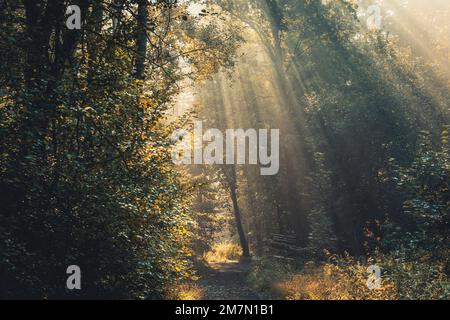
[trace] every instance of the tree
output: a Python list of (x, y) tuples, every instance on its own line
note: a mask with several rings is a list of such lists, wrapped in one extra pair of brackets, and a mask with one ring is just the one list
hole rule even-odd
[(430, 135), (427, 131), (422, 132), (418, 143), (419, 145), (414, 161), (408, 167), (403, 167), (397, 164), (394, 158), (390, 159), (390, 178), (385, 182), (394, 184), (401, 193), (403, 201), (403, 206), (401, 214), (390, 218), (383, 227), (383, 242), (385, 250), (405, 248), (414, 252), (418, 247), (438, 255), (445, 254), (445, 249), (450, 240), (448, 211), (450, 203), (449, 182), (449, 162), (448, 129), (442, 131), (440, 146), (434, 146)]
[[(108, 2), (81, 0), (69, 3), (81, 7), (82, 30), (70, 30), (65, 26), (67, 1), (41, 0), (25, 1), (3, 2), (0, 17), (0, 51), (5, 58), (0, 65), (0, 150), (0, 217), (2, 221), (0, 241), (0, 296), (30, 298), (153, 298), (162, 296), (167, 285), (189, 276), (190, 264), (188, 257), (192, 216), (188, 210), (189, 198), (182, 186), (170, 156), (170, 133), (164, 123), (165, 112), (179, 91), (180, 83), (187, 78), (206, 77), (220, 68), (230, 66), (236, 42), (234, 35), (217, 32), (213, 22), (206, 26), (188, 15), (186, 6), (166, 1), (121, 1)], [(78, 265), (82, 272), (82, 291), (74, 292), (65, 289), (65, 271), (69, 265)]]
[(243, 257), (250, 257), (250, 252), (248, 243), (247, 238), (245, 234), (242, 222), (241, 210), (238, 202), (237, 189), (237, 184), (236, 169), (233, 165), (228, 167), (223, 167), (221, 171), (223, 178), (224, 183), (226, 187), (229, 192), (232, 203), (235, 220), (236, 227), (239, 238), (240, 244), (242, 249), (242, 253)]
[(311, 191), (309, 195), (312, 203), (312, 207), (308, 215), (308, 224), (310, 229), (309, 238), (309, 243), (313, 248), (332, 250), (336, 250), (337, 240), (334, 230), (335, 227), (331, 215), (333, 211), (333, 196), (332, 189), (331, 172), (326, 169), (325, 155), (320, 153), (316, 153), (315, 156), (316, 165), (315, 172), (311, 174), (307, 181), (310, 186)]

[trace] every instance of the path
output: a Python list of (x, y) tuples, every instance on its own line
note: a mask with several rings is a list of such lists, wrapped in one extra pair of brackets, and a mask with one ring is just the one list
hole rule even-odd
[(241, 262), (228, 262), (226, 263), (210, 263), (208, 268), (206, 268), (202, 273), (202, 277), (198, 284), (204, 291), (204, 300), (262, 300), (271, 298), (251, 289), (246, 282), (246, 277), (249, 271), (249, 263)]

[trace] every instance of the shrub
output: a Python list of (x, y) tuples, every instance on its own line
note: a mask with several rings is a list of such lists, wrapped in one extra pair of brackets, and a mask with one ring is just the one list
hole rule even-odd
[[(394, 252), (388, 255), (380, 255), (373, 259), (359, 259), (349, 256), (331, 256), (328, 262), (317, 264), (311, 261), (302, 266), (297, 265), (293, 262), (283, 262), (265, 258), (254, 262), (248, 278), (250, 285), (259, 290), (268, 290), (283, 299), (292, 300), (413, 300), (450, 299), (450, 284), (446, 270), (449, 250), (442, 254), (443, 258), (436, 260), (432, 255), (425, 252), (418, 252), (412, 256), (403, 251)], [(373, 290), (368, 289), (367, 283), (369, 276), (367, 269), (369, 265), (378, 265), (382, 272), (382, 279), (381, 288)]]
[(450, 299), (450, 282), (445, 270), (448, 265), (448, 259), (450, 251), (447, 249), (438, 260), (433, 258), (431, 254), (421, 250), (417, 252), (412, 256), (408, 253), (400, 251), (392, 252), (389, 256), (385, 256), (380, 266), (386, 271), (386, 273), (390, 280), (396, 284), (397, 295), (399, 299), (406, 300), (431, 300), (442, 299), (446, 300)]
[(266, 258), (255, 259), (252, 263), (250, 271), (247, 280), (251, 286), (257, 290), (263, 291), (266, 290), (271, 290), (274, 282), (279, 281), (283, 279), (288, 275), (293, 273), (295, 269), (294, 265), (284, 260), (277, 260), (272, 258), (264, 257)]
[(292, 300), (376, 300), (395, 299), (395, 294), (394, 285), (388, 281), (383, 281), (381, 289), (371, 290), (367, 287), (368, 274), (367, 269), (367, 265), (349, 256), (341, 257), (332, 257), (329, 262), (316, 265), (311, 263), (302, 269), (304, 270), (289, 275), (284, 279), (274, 283), (272, 289), (278, 294), (285, 299)]

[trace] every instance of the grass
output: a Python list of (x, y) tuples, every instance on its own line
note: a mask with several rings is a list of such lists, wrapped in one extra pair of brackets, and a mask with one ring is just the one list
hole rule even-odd
[[(380, 256), (378, 262), (366, 261), (347, 256), (334, 256), (325, 262), (311, 262), (301, 265), (292, 262), (275, 260), (271, 258), (265, 258), (254, 261), (248, 279), (249, 284), (254, 288), (261, 291), (268, 291), (280, 299), (291, 300), (395, 300), (450, 299), (450, 282), (441, 263), (429, 260), (423, 261), (411, 258), (401, 258), (389, 256)], [(367, 287), (368, 275), (367, 266), (374, 264), (379, 265), (382, 271), (382, 280), (380, 288), (372, 290)]]
[(231, 242), (223, 242), (225, 243), (220, 243), (213, 246), (212, 250), (204, 254), (203, 257), (204, 260), (209, 263), (222, 263), (238, 261), (242, 255), (242, 251), (240, 247), (236, 244)]
[(197, 284), (193, 283), (186, 283), (175, 286), (169, 290), (167, 298), (169, 300), (175, 300), (180, 301), (178, 300), (191, 301), (202, 300), (204, 296), (204, 289), (198, 286)]
[(390, 282), (384, 282), (381, 288), (376, 290), (370, 290), (367, 286), (367, 275), (366, 268), (360, 264), (356, 263), (350, 266), (345, 267), (328, 264), (320, 265), (300, 273), (292, 274), (284, 280), (274, 283), (273, 288), (279, 295), (288, 300), (387, 300), (396, 298), (394, 287)]

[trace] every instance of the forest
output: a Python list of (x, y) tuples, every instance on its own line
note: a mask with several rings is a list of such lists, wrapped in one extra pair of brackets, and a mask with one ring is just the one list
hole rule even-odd
[(443, 0), (0, 0), (0, 299), (267, 300), (450, 300), (450, 1)]

